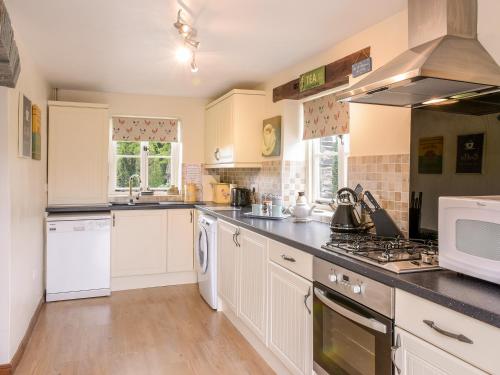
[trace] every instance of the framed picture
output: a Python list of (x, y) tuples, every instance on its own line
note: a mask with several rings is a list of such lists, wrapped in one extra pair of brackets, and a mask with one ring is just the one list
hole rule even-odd
[(267, 157), (275, 157), (281, 155), (281, 116), (277, 116), (272, 118), (264, 120), (263, 123), (262, 148), (262, 156)]
[(37, 160), (41, 160), (41, 110), (37, 105), (33, 105), (32, 108), (32, 159)]
[(443, 161), (444, 139), (441, 135), (436, 137), (432, 137), (424, 138), (419, 139), (418, 160), (418, 173), (423, 174), (443, 174)]
[(457, 138), (457, 150), (456, 173), (463, 174), (482, 174), (485, 134), (483, 133), (478, 134), (460, 135)]
[(28, 158), (32, 158), (32, 104), (30, 99), (24, 95), (25, 94), (20, 93), (19, 104), (19, 114), (18, 147), (18, 151), (19, 157)]

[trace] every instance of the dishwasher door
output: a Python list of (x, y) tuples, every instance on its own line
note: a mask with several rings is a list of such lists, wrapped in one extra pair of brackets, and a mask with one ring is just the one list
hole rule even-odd
[(46, 271), (46, 283), (47, 301), (92, 297), (110, 295), (110, 274), (111, 240), (110, 235), (111, 227), (110, 218), (58, 221), (47, 221), (47, 230)]

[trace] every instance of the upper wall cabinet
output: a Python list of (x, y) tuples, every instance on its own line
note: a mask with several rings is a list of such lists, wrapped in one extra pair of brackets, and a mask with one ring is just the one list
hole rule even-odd
[(108, 200), (108, 166), (109, 122), (108, 105), (96, 104), (61, 102), (49, 102), (48, 172), (48, 205), (73, 205), (106, 204)]
[(206, 168), (260, 167), (261, 159), (261, 148), (263, 112), (265, 101), (265, 95), (264, 91), (248, 90), (233, 90), (209, 104), (206, 109), (205, 159)]

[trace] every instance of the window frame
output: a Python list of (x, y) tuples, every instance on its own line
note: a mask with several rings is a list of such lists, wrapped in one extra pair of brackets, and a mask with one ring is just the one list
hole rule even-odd
[(139, 155), (118, 155), (116, 151), (118, 142), (111, 139), (110, 152), (110, 160), (111, 160), (109, 173), (110, 177), (109, 192), (110, 195), (120, 195), (128, 191), (129, 187), (117, 187), (116, 182), (117, 162), (119, 158), (138, 158), (140, 161), (140, 173), (141, 183), (139, 187), (134, 187), (132, 191), (143, 191), (149, 187), (149, 158), (155, 158), (170, 159), (171, 171), (171, 186), (164, 188), (150, 188), (151, 191), (158, 192), (165, 192), (173, 185), (180, 186), (180, 174), (181, 162), (180, 158), (182, 146), (179, 142), (162, 142), (171, 144), (171, 151), (170, 156), (154, 155), (149, 155), (149, 141), (130, 141), (140, 143), (140, 151)]
[[(319, 167), (319, 159), (321, 155), (320, 151), (320, 142), (321, 138), (315, 138), (307, 141), (308, 176), (308, 194), (312, 203), (316, 205), (317, 208), (325, 210), (331, 210), (329, 204), (331, 201), (327, 199), (319, 197), (320, 193), (320, 184), (319, 180), (320, 176)], [(347, 177), (349, 148), (349, 135), (337, 136), (338, 146), (338, 170), (339, 186), (347, 186)]]

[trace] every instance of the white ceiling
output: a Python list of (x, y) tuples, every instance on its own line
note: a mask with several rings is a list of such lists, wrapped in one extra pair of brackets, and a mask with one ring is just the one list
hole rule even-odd
[[(202, 97), (211, 97), (233, 87), (247, 88), (264, 81), (278, 71), (293, 65), (394, 14), (406, 7), (406, 0), (211, 0), (5, 0), (17, 34), (53, 87), (131, 93)], [(175, 58), (175, 51), (180, 44), (180, 37), (172, 25), (179, 7), (184, 9), (198, 31), (198, 38), (201, 42), (197, 59), (200, 70), (194, 75), (187, 64), (181, 65)]]

